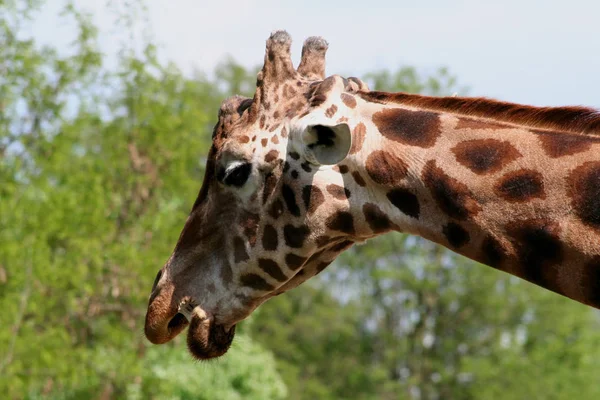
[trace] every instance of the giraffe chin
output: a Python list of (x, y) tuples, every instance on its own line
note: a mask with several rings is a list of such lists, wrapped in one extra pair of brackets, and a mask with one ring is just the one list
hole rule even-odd
[(195, 358), (201, 360), (205, 360), (219, 357), (226, 353), (232, 343), (235, 333), (235, 324), (228, 330), (222, 325), (216, 324), (212, 318), (203, 318), (194, 314), (191, 319), (188, 331), (187, 340), (188, 349)]

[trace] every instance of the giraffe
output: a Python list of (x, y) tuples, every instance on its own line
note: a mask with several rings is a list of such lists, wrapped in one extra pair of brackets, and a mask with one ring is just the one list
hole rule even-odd
[(224, 355), (233, 340), (236, 324), (250, 315), (261, 303), (298, 285), (319, 273), (351, 245), (390, 231), (399, 231), (424, 237), (465, 256), (585, 304), (600, 309), (600, 112), (584, 107), (542, 108), (501, 102), (484, 98), (436, 97), (372, 91), (359, 78), (325, 77), (325, 55), (328, 45), (324, 38), (312, 37), (305, 41), (299, 66), (295, 70), (290, 57), (291, 37), (284, 31), (276, 31), (268, 38), (263, 66), (258, 75), (256, 93), (252, 99), (234, 96), (221, 104), (207, 161), (204, 181), (171, 256), (156, 277), (149, 300), (144, 332), (152, 343), (166, 343), (188, 326), (187, 344), (192, 356), (202, 360)]

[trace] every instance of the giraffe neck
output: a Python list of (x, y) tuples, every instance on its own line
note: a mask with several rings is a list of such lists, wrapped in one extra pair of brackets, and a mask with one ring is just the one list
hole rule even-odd
[(370, 200), (378, 205), (397, 230), (416, 234), (443, 245), (467, 257), (525, 279), (533, 283), (583, 303), (600, 308), (600, 160), (600, 137), (535, 129), (524, 126), (453, 113), (421, 110), (399, 104), (382, 104), (366, 103), (366, 135), (357, 174), (367, 176), (373, 186)]

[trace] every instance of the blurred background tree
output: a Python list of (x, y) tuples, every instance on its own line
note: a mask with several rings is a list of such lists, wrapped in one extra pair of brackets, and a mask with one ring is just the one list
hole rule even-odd
[[(597, 314), (589, 308), (460, 257), (422, 239), (392, 233), (350, 250), (318, 277), (262, 306), (251, 319), (241, 325), (235, 344), (224, 359), (199, 365), (188, 357), (182, 337), (165, 346), (151, 346), (141, 334), (147, 297), (155, 274), (169, 254), (198, 191), (219, 103), (231, 93), (252, 94), (257, 71), (224, 59), (210, 79), (200, 71), (190, 77), (160, 59), (158, 50), (148, 38), (137, 51), (125, 43), (113, 68), (99, 49), (97, 31), (91, 17), (66, 1), (63, 18), (77, 25), (77, 34), (69, 51), (40, 45), (24, 33), (43, 3), (35, 0), (0, 0), (0, 308), (0, 393), (11, 399), (34, 398), (278, 399), (399, 398), (425, 399), (568, 398), (593, 399), (599, 398), (600, 338)], [(393, 71), (377, 71), (365, 77), (373, 89), (442, 95), (465, 91), (445, 68), (425, 75), (410, 66)], [(126, 29), (143, 9), (132, 7), (121, 10)]]

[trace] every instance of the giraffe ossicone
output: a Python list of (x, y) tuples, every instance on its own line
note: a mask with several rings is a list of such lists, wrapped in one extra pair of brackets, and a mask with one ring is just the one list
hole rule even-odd
[(600, 308), (600, 114), (596, 110), (580, 107), (539, 108), (484, 99), (451, 96), (438, 98), (401, 93), (374, 92), (358, 78), (325, 77), (326, 40), (315, 37), (305, 40), (299, 67), (295, 69), (290, 58), (291, 38), (285, 31), (276, 31), (268, 38), (263, 67), (258, 75), (256, 93), (252, 99), (234, 95), (221, 104), (207, 161), (204, 181), (173, 252), (154, 282), (146, 316), (145, 334), (152, 343), (166, 343), (188, 326), (187, 342), (192, 355), (202, 360), (225, 354), (234, 337), (235, 325), (268, 299), (289, 290), (322, 271), (343, 251), (354, 244), (393, 230), (422, 236), (468, 257), (594, 307)]

